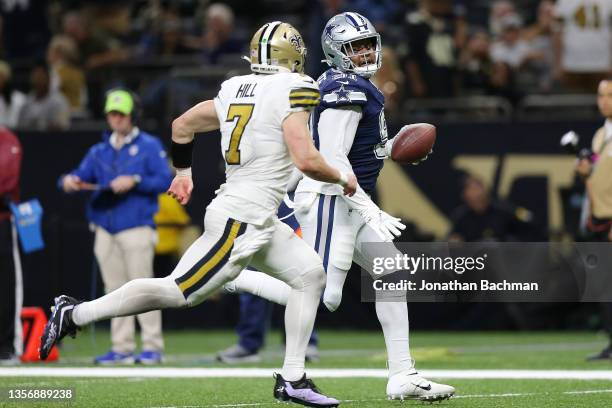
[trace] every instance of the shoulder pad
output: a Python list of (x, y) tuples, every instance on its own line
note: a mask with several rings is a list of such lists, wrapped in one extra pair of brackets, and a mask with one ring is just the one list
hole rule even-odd
[(351, 105), (366, 105), (368, 90), (364, 83), (362, 83), (363, 79), (351, 74), (340, 73), (328, 76), (326, 81), (320, 85), (323, 95), (322, 100), (322, 104), (328, 107)]

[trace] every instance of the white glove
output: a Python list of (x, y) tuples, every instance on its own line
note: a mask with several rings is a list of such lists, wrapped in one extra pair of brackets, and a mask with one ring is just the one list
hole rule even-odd
[(397, 237), (401, 235), (401, 231), (407, 227), (401, 222), (401, 219), (392, 216), (376, 207), (372, 207), (372, 208), (357, 210), (365, 221), (377, 234), (384, 242), (392, 242)]

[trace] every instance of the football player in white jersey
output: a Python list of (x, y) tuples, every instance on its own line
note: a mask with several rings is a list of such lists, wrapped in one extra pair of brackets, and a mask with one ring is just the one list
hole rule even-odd
[[(303, 178), (297, 187), (295, 197), (296, 215), (305, 239), (321, 256), (327, 275), (323, 302), (331, 312), (339, 306), (346, 276), (353, 260), (372, 274), (373, 258), (381, 256), (392, 258), (401, 253), (390, 242), (405, 228), (400, 220), (385, 213), (370, 199), (385, 158), (390, 156), (393, 139), (388, 140), (384, 114), (384, 96), (369, 79), (381, 66), (380, 37), (369, 20), (359, 14), (350, 12), (331, 17), (322, 34), (322, 46), (329, 68), (318, 80), (322, 101), (313, 114), (312, 128), (315, 144), (325, 158), (339, 168), (356, 175), (359, 183), (357, 193), (351, 197), (343, 197), (332, 184)], [(386, 390), (388, 397), (393, 399), (416, 398), (428, 401), (442, 400), (451, 397), (455, 391), (454, 387), (426, 380), (417, 373), (410, 353), (408, 340), (409, 326), (405, 295), (398, 300), (386, 299), (376, 302), (376, 312), (382, 327), (388, 354), (389, 378)], [(264, 274), (252, 271), (246, 271), (234, 281), (226, 285), (226, 290), (252, 293), (283, 304), (289, 291), (287, 285)], [(364, 243), (389, 242), (388, 246), (376, 246), (376, 253)]]
[(235, 277), (248, 265), (267, 271), (290, 287), (285, 314), (286, 338), (286, 351), (282, 374), (277, 374), (273, 393), (277, 399), (317, 407), (331, 407), (340, 404), (337, 400), (322, 394), (304, 372), (305, 352), (325, 281), (325, 274), (320, 257), (286, 225), (278, 220), (276, 212), (286, 192), (286, 188), (294, 166), (312, 178), (336, 185), (340, 194), (353, 195), (358, 185), (355, 176), (330, 167), (314, 146), (307, 126), (310, 112), (320, 101), (317, 83), (303, 73), (305, 49), (300, 33), (289, 24), (276, 21), (265, 25), (256, 32), (250, 44), (250, 60), (253, 74), (234, 77), (224, 82), (216, 98), (198, 104), (176, 119), (172, 125), (173, 163), (178, 172), (167, 192), (184, 204), (188, 202), (192, 191), (191, 164), (194, 133), (221, 130), (221, 151), (226, 163), (226, 180), (207, 209), (204, 221), (204, 234), (192, 244), (171, 274), (167, 278), (135, 280), (96, 300), (80, 303), (71, 297), (63, 295), (56, 298), (54, 310), (41, 339), (40, 357), (44, 360), (55, 343), (67, 334), (75, 335), (77, 328), (92, 322), (113, 317), (137, 314), (157, 309), (190, 307), (198, 304)]

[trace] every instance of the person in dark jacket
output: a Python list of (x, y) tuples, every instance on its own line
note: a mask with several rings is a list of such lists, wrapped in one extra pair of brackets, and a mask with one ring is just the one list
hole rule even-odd
[[(60, 178), (59, 183), (64, 192), (93, 191), (88, 207), (88, 219), (95, 227), (95, 240), (94, 251), (102, 276), (107, 294), (133, 279), (153, 277), (153, 263), (154, 249), (157, 238), (153, 217), (158, 209), (158, 194), (167, 190), (172, 180), (172, 176), (162, 144), (157, 138), (142, 131), (133, 124), (138, 113), (137, 98), (127, 90), (117, 89), (108, 92), (105, 105), (106, 118), (111, 131), (103, 133), (103, 141), (91, 147), (77, 169)], [(127, 364), (138, 362), (145, 364), (161, 363), (163, 347), (160, 310), (137, 315), (141, 329), (143, 348), (141, 355), (135, 356), (135, 324), (133, 316), (119, 317), (111, 320), (112, 349), (106, 354), (95, 358), (96, 364)]]

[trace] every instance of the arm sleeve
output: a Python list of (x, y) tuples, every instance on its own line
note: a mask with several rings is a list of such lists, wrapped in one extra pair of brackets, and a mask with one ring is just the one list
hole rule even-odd
[(141, 179), (139, 183), (136, 184), (135, 190), (142, 193), (160, 193), (166, 191), (170, 186), (172, 179), (172, 174), (170, 170), (166, 153), (158, 140), (155, 139), (151, 146), (151, 150), (147, 156), (145, 168), (145, 174), (140, 174)]
[(351, 149), (359, 122), (362, 116), (361, 108), (352, 106), (335, 109), (325, 109), (321, 114), (318, 123), (318, 149), (329, 165), (345, 173), (354, 173), (347, 156)]

